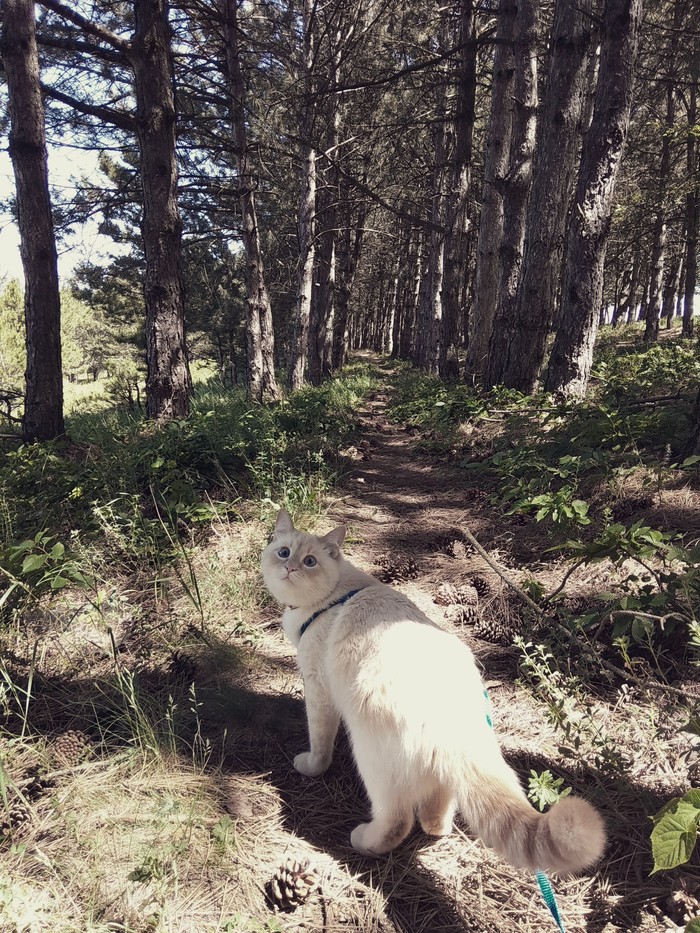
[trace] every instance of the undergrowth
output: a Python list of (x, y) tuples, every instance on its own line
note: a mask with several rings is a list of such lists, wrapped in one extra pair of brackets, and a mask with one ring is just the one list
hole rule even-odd
[(620, 568), (631, 560), (635, 565), (578, 620), (582, 628), (609, 636), (626, 666), (632, 664), (631, 654), (640, 647), (653, 658), (658, 674), (668, 666), (667, 650), (680, 648), (690, 660), (698, 659), (698, 625), (700, 621), (700, 549), (697, 535), (683, 536), (648, 525), (643, 519), (625, 524), (624, 517), (651, 506), (662, 487), (697, 484), (700, 459), (694, 455), (679, 462), (677, 456), (691, 431), (692, 402), (700, 384), (700, 363), (695, 345), (683, 340), (644, 348), (633, 343), (626, 354), (620, 354), (613, 339), (604, 340), (594, 367), (594, 384), (588, 400), (560, 402), (544, 395), (529, 397), (499, 387), (485, 394), (465, 385), (446, 385), (407, 367), (398, 372), (390, 414), (395, 419), (423, 429), (419, 446), (447, 456), (468, 474), (470, 480), (487, 487), (490, 502), (509, 516), (524, 515), (550, 529), (550, 552), (557, 550), (579, 567), (607, 559)]
[[(693, 405), (700, 386), (700, 356), (695, 343), (673, 339), (645, 348), (638, 328), (628, 328), (622, 348), (619, 334), (603, 331), (594, 366), (592, 388), (586, 401), (563, 401), (541, 394), (529, 397), (500, 387), (485, 393), (465, 385), (447, 385), (407, 367), (399, 369), (389, 416), (419, 429), (418, 447), (446, 458), (465, 473), (465, 483), (482, 487), (490, 504), (511, 518), (544, 526), (548, 541), (542, 558), (568, 562), (561, 583), (550, 590), (530, 572), (524, 588), (541, 607), (539, 638), (516, 636), (523, 676), (545, 707), (560, 739), (559, 756), (589, 767), (616, 783), (629, 780), (632, 765), (622, 723), (646, 716), (647, 730), (659, 736), (659, 750), (649, 747), (647, 757), (663, 761), (667, 739), (684, 735), (689, 774), (700, 767), (698, 699), (670, 685), (695, 679), (700, 660), (700, 537), (697, 530), (656, 527), (650, 515), (663, 492), (698, 488), (700, 457), (687, 454), (687, 443), (693, 432)], [(651, 844), (654, 870), (671, 869), (691, 859), (700, 822), (700, 796), (695, 789), (673, 799), (655, 817)], [(607, 583), (585, 598), (582, 605), (569, 601), (568, 581), (598, 563), (606, 568)], [(540, 807), (563, 795), (562, 780), (547, 770), (530, 775), (530, 796)], [(600, 703), (601, 685), (604, 692), (615, 691), (614, 702)], [(646, 683), (654, 692), (643, 695)]]
[(80, 567), (77, 552), (87, 546), (109, 547), (112, 558), (129, 565), (149, 563), (155, 567), (183, 557), (182, 541), (217, 517), (235, 516), (242, 500), (271, 500), (285, 504), (292, 511), (318, 512), (323, 494), (335, 480), (340, 467), (339, 450), (354, 434), (358, 403), (374, 380), (366, 367), (354, 366), (319, 388), (308, 387), (271, 406), (251, 405), (241, 391), (226, 391), (211, 384), (198, 387), (190, 418), (156, 425), (119, 409), (74, 415), (67, 421), (68, 443), (22, 445), (0, 451), (0, 571), (6, 583), (0, 604), (29, 590), (36, 594), (58, 588), (70, 582), (86, 584), (89, 567)]

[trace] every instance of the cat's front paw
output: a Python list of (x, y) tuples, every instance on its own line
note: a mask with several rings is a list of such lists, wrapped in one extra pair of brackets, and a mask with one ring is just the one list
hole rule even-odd
[(330, 758), (320, 758), (314, 755), (310, 752), (306, 752), (295, 756), (293, 763), (295, 769), (302, 774), (309, 777), (315, 777), (323, 773), (328, 767), (330, 763)]

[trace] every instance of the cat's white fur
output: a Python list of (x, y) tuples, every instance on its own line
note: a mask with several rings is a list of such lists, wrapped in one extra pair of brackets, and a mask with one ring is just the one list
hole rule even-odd
[[(504, 760), (486, 716), (484, 688), (471, 651), (457, 637), (440, 629), (404, 595), (353, 566), (340, 552), (346, 529), (340, 526), (321, 538), (295, 530), (287, 511), (280, 510), (273, 539), (262, 555), (264, 580), (272, 595), (286, 607), (281, 624), (296, 650), (303, 678), (311, 749), (294, 757), (294, 767), (305, 776), (318, 776), (329, 766), (340, 719), (346, 723), (357, 765), (371, 802), (372, 820), (353, 829), (350, 842), (360, 852), (379, 856), (397, 846), (413, 828), (416, 812), (423, 830), (432, 835), (449, 834), (457, 808), (486, 843), (515, 866), (569, 873), (589, 867), (601, 857), (606, 843), (602, 818), (588, 802), (571, 796), (558, 801), (545, 815), (531, 807), (513, 770)], [(301, 625), (313, 614), (356, 588), (361, 591), (343, 604), (321, 613), (301, 636)]]

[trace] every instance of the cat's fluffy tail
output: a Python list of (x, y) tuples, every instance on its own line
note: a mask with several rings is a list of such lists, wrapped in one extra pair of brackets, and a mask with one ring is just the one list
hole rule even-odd
[(531, 806), (511, 769), (503, 761), (504, 770), (498, 775), (482, 773), (470, 780), (460, 794), (460, 809), (468, 821), (471, 828), (491, 847), (514, 866), (524, 868), (562, 873), (576, 873), (590, 867), (599, 860), (605, 850), (606, 834), (602, 818), (593, 806), (581, 798), (567, 797), (556, 802), (547, 813), (540, 813)]

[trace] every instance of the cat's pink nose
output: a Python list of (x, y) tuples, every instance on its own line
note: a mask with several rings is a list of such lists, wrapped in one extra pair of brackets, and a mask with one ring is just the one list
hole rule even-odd
[(288, 577), (291, 573), (296, 572), (297, 568), (288, 566), (286, 564), (285, 568), (287, 572)]

